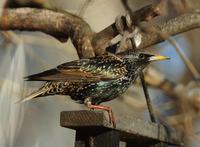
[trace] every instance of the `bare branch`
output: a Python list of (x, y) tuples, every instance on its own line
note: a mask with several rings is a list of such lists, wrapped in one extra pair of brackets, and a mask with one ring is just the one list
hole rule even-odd
[[(115, 23), (112, 24), (103, 30), (95, 34), (94, 38), (93, 39), (93, 43), (95, 50), (97, 54), (102, 54), (108, 46), (111, 40), (119, 34), (115, 26)], [(159, 5), (148, 5), (134, 12), (129, 12), (132, 20), (133, 24), (136, 25), (140, 22), (143, 21), (148, 21), (153, 18), (159, 15), (160, 13)]]
[(35, 31), (40, 31), (50, 35), (60, 40), (61, 41), (70, 37), (78, 52), (80, 58), (81, 57), (89, 57), (94, 56), (94, 52), (90, 41), (93, 35), (93, 31), (92, 31), (87, 23), (80, 18), (76, 16), (66, 12), (65, 13), (61, 13), (48, 10), (31, 8), (19, 8), (15, 9), (5, 9), (3, 14), (1, 18), (0, 19), (0, 29), (3, 30), (14, 30)]
[[(3, 16), (0, 19), (0, 30), (13, 30), (36, 31), (40, 31), (50, 35), (56, 38), (61, 41), (66, 41), (70, 37), (72, 41), (78, 52), (80, 58), (86, 57), (85, 58), (94, 56), (95, 54), (99, 54), (98, 50), (107, 47), (111, 39), (118, 35), (116, 28), (114, 34), (112, 34), (112, 28), (115, 28), (114, 24), (104, 30), (100, 33), (94, 33), (86, 22), (77, 16), (71, 14), (67, 12), (56, 12), (49, 10), (29, 8), (19, 8), (17, 9), (5, 9)], [(133, 13), (134, 19), (140, 21), (147, 19), (151, 14), (151, 18), (157, 15), (155, 10), (155, 6), (149, 5)], [(104, 42), (107, 42), (105, 47)], [(152, 12), (148, 14), (147, 12)], [(106, 50), (101, 50), (104, 51)]]
[[(160, 34), (167, 34), (170, 36), (172, 36), (181, 33), (198, 28), (200, 27), (200, 10), (194, 10), (196, 11), (189, 12), (172, 19), (171, 19), (166, 22), (158, 24), (155, 26), (156, 30), (160, 32)], [(141, 31), (140, 33), (142, 37), (141, 36), (142, 41), (141, 41), (142, 43), (137, 47), (140, 49), (142, 49), (151, 46), (164, 40), (157, 32), (147, 32)], [(105, 29), (95, 36), (98, 36), (100, 39), (97, 41), (101, 42), (99, 43), (100, 45), (101, 43), (102, 40), (105, 46), (106, 43), (105, 39), (107, 36), (107, 39), (114, 38), (117, 34), (116, 30), (111, 27), (107, 27), (107, 29)], [(100, 36), (106, 36), (104, 39), (104, 40), (99, 37)], [(95, 44), (97, 44), (96, 48), (99, 48), (98, 45), (98, 43)], [(131, 47), (126, 47), (129, 48)], [(101, 34), (103, 35), (100, 35)]]
[[(179, 16), (168, 21), (164, 23), (160, 24), (154, 27), (162, 34), (168, 34), (168, 36), (170, 36), (185, 32), (190, 30), (195, 29), (200, 27), (200, 10), (195, 10), (195, 11), (183, 14), (184, 15)], [(154, 34), (150, 33), (151, 34), (146, 33), (142, 33), (142, 44), (138, 47), (141, 48), (145, 48), (154, 44), (158, 43), (163, 40), (157, 32), (152, 33)]]
[(147, 105), (148, 108), (151, 121), (155, 123), (156, 121), (156, 119), (153, 108), (149, 94), (148, 89), (146, 83), (144, 79), (144, 74), (142, 71), (140, 74), (140, 78), (144, 93)]
[[(118, 35), (117, 31), (114, 24), (110, 26), (98, 33), (94, 33), (86, 22), (80, 18), (67, 12), (63, 13), (59, 12), (55, 12), (50, 10), (39, 9), (29, 8), (20, 8), (16, 9), (6, 9), (3, 15), (0, 19), (0, 30), (15, 30), (36, 31), (40, 31), (50, 35), (62, 41), (70, 37), (72, 41), (78, 52), (80, 58), (85, 57), (85, 58), (95, 56), (93, 55), (105, 52), (105, 48), (109, 45), (109, 43), (114, 37)], [(172, 19), (164, 23), (158, 24), (154, 27), (161, 33), (164, 33), (170, 35), (174, 35), (200, 27), (200, 9), (192, 12), (186, 13), (178, 17)], [(139, 46), (139, 49), (148, 47), (157, 43), (164, 40), (158, 33), (154, 32), (155, 33), (143, 32), (141, 31), (142, 38), (142, 42)], [(146, 11), (147, 7), (145, 7), (140, 10), (136, 11), (134, 16), (138, 16), (136, 14), (140, 12)], [(144, 20), (146, 15), (140, 15), (140, 19)]]
[(167, 40), (173, 45), (176, 50), (176, 51), (179, 55), (185, 64), (188, 69), (191, 73), (194, 79), (196, 80), (200, 80), (200, 75), (198, 71), (194, 65), (190, 60), (181, 49), (180, 47), (173, 38), (168, 38)]

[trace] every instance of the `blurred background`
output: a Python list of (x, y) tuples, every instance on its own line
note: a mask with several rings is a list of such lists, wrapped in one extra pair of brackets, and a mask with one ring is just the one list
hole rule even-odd
[[(87, 109), (85, 107), (72, 101), (69, 96), (52, 96), (34, 100), (23, 103), (16, 103), (16, 101), (22, 98), (41, 85), (41, 82), (27, 82), (23, 80), (25, 76), (43, 71), (54, 67), (59, 64), (73, 60), (78, 59), (76, 51), (70, 40), (65, 43), (61, 43), (50, 36), (39, 32), (31, 32), (12, 31), (7, 32), (1, 32), (0, 37), (0, 147), (64, 147), (74, 147), (75, 131), (60, 127), (60, 111)], [(6, 1), (0, 0), (1, 7), (14, 7), (27, 6), (42, 7), (60, 10), (64, 10), (80, 16), (97, 32), (103, 29), (114, 22), (116, 16), (125, 14), (126, 10), (124, 8), (121, 0), (78, 0), (74, 1), (68, 0), (31, 0), (35, 3), (32, 5), (30, 0), (11, 0)], [(139, 82), (136, 82), (124, 95), (114, 100), (103, 104), (112, 107), (116, 117), (117, 118), (124, 115), (149, 120), (149, 117), (142, 89)], [(155, 63), (153, 66), (157, 68), (169, 80), (179, 84), (179, 86), (184, 86), (191, 82), (192, 78), (173, 46), (166, 41), (150, 48), (155, 52), (171, 57), (170, 61)], [(199, 55), (199, 36), (200, 30), (196, 29), (173, 37), (173, 38), (200, 72)], [(166, 0), (166, 13), (161, 17), (156, 18), (155, 23), (161, 21), (165, 21), (191, 9), (200, 8), (200, 0)], [(163, 118), (168, 115), (175, 115), (175, 109), (172, 105), (168, 105), (172, 100), (167, 97), (158, 89), (149, 86), (150, 92), (150, 96), (153, 102), (155, 108)], [(133, 11), (157, 1), (155, 0), (128, 0), (128, 3)], [(187, 136), (185, 141), (187, 146), (198, 147), (200, 143), (196, 136)], [(196, 133), (198, 131), (198, 115), (195, 115), (195, 121), (192, 125)], [(200, 89), (197, 86), (197, 91)]]

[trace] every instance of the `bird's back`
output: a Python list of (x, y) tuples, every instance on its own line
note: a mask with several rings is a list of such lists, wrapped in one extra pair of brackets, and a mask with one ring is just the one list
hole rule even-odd
[(65, 63), (60, 65), (53, 69), (48, 70), (41, 73), (36, 74), (26, 77), (26, 80), (31, 81), (47, 81), (39, 90), (37, 97), (51, 95), (70, 95), (73, 99), (78, 100), (83, 100), (87, 97), (92, 97), (97, 98), (101, 97), (105, 99), (114, 95), (117, 93), (120, 82), (117, 80), (123, 78), (127, 73), (126, 65), (123, 60), (123, 59), (111, 54), (107, 54), (109, 55), (100, 56), (88, 59), (82, 59)]

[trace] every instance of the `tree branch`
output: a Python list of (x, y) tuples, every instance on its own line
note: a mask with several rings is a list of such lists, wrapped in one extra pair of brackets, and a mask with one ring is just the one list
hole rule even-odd
[[(93, 39), (93, 43), (95, 50), (97, 54), (102, 54), (109, 45), (110, 41), (119, 34), (115, 26), (115, 23), (112, 24), (103, 30), (95, 34)], [(150, 4), (152, 5), (148, 5), (134, 12), (130, 11), (129, 11), (132, 21), (134, 25), (138, 25), (141, 21), (148, 21), (157, 16), (160, 15), (160, 11), (159, 4)]]
[(93, 32), (88, 24), (80, 18), (67, 12), (63, 13), (56, 12), (49, 10), (30, 8), (18, 8), (16, 9), (5, 9), (3, 14), (1, 18), (0, 19), (0, 29), (3, 30), (13, 30), (34, 31), (40, 31), (44, 33), (48, 34), (56, 38), (61, 41), (70, 37), (77, 50), (79, 57), (89, 57), (94, 56), (94, 53), (93, 48), (90, 41), (93, 35)]
[[(159, 35), (162, 34), (168, 34), (168, 36), (172, 36), (175, 35), (191, 30), (195, 29), (200, 27), (200, 10), (198, 9), (193, 11), (192, 11), (171, 19), (166, 22), (158, 24), (152, 27), (153, 28), (154, 28), (158, 31), (154, 32), (156, 31), (147, 32), (149, 31), (142, 31), (138, 32), (141, 34), (141, 44), (136, 48), (141, 49), (142, 49), (153, 45), (162, 41), (164, 41), (164, 38)], [(105, 29), (97, 34), (98, 37), (98, 34), (102, 34), (108, 38), (109, 35), (109, 38), (115, 37), (116, 35), (115, 29), (111, 29), (111, 27), (107, 27), (107, 29)], [(131, 47), (127, 45), (127, 49)], [(104, 43), (105, 44), (106, 44), (105, 40)], [(98, 47), (99, 46), (95, 47), (98, 48)], [(104, 52), (103, 50), (102, 52)], [(157, 33), (158, 32), (160, 33)]]
[[(5, 9), (3, 14), (0, 20), (0, 30), (13, 30), (36, 31), (40, 31), (44, 33), (48, 34), (56, 38), (61, 41), (66, 41), (70, 37), (73, 43), (77, 50), (79, 57), (81, 58), (85, 57), (86, 58), (94, 56), (96, 51), (97, 55), (98, 54), (96, 45), (100, 49), (104, 48), (104, 42), (107, 42), (105, 47), (107, 47), (111, 39), (118, 35), (117, 29), (114, 29), (115, 34), (111, 35), (108, 34), (112, 33), (109, 28), (104, 31), (100, 33), (95, 34), (87, 23), (79, 17), (64, 11), (65, 12), (57, 12), (49, 10), (42, 9), (28, 8), (19, 8), (15, 9)], [(157, 15), (157, 11), (154, 12), (155, 6), (149, 5), (137, 11), (133, 15), (135, 20), (139, 21), (147, 19), (148, 16), (154, 17)], [(114, 23), (111, 26), (111, 28), (114, 28)], [(104, 36), (111, 36), (110, 38)]]
[(142, 71), (140, 74), (140, 78), (144, 93), (147, 105), (149, 112), (150, 118), (152, 122), (156, 123), (156, 118), (154, 114), (154, 112), (151, 101), (148, 90), (144, 77), (144, 73)]
[[(166, 22), (159, 24), (156, 27), (155, 25), (156, 30), (160, 32), (160, 34), (166, 34), (169, 36), (177, 35), (177, 34), (185, 32), (190, 30), (195, 29), (200, 27), (200, 10), (194, 10), (196, 11), (189, 12), (174, 18)], [(145, 32), (147, 33), (142, 33), (142, 42), (139, 47), (140, 48), (145, 48), (149, 46), (153, 45), (162, 41), (163, 41), (163, 39), (157, 32), (151, 33)]]
[[(80, 58), (84, 57), (86, 58), (91, 57), (97, 54), (104, 52), (109, 43), (114, 37), (118, 35), (118, 33), (114, 25), (109, 26), (103, 30), (98, 33), (94, 33), (90, 27), (85, 21), (78, 17), (67, 12), (63, 13), (59, 12), (56, 12), (49, 10), (30, 8), (19, 8), (17, 9), (5, 9), (3, 15), (0, 19), (0, 30), (15, 30), (36, 31), (40, 31), (50, 35), (56, 38), (61, 41), (70, 37), (73, 43), (77, 50), (78, 54)], [(156, 29), (162, 33), (170, 35), (174, 35), (194, 29), (200, 27), (200, 9), (192, 12), (186, 13), (182, 15), (172, 19), (164, 23), (157, 24)], [(138, 48), (141, 49), (155, 44), (163, 40), (158, 33), (154, 32), (150, 33), (141, 31), (142, 39), (141, 43)], [(134, 12), (135, 14), (144, 10), (146, 11), (146, 6), (140, 10)], [(140, 16), (140, 20), (144, 20), (145, 16)]]

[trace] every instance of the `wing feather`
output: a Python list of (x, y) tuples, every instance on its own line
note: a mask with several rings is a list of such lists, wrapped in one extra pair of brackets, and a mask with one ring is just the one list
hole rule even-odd
[[(82, 80), (91, 81), (102, 81), (113, 80), (119, 78), (124, 74), (122, 73), (128, 72), (125, 70), (117, 69), (122, 67), (115, 66), (118, 65), (123, 62), (120, 58), (116, 57), (113, 55), (108, 55), (106, 56), (101, 56), (93, 58), (87, 59), (82, 59), (69, 62), (60, 65), (53, 69), (52, 69), (36, 74), (25, 77), (26, 80), (31, 81), (58, 81), (62, 80), (71, 81), (78, 81)], [(104, 64), (105, 57), (107, 62), (105, 63)], [(118, 71), (116, 73), (112, 72), (114, 71)]]

